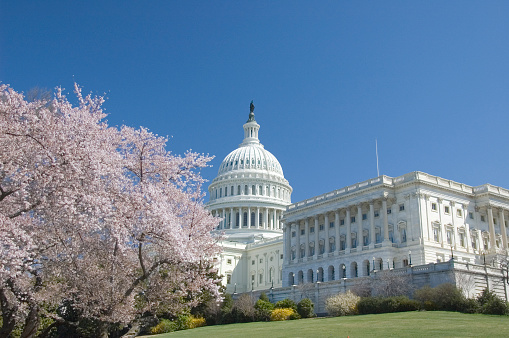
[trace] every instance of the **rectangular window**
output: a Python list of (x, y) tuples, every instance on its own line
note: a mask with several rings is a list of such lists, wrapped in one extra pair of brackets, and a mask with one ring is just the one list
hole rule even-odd
[(292, 237), (296, 237), (296, 232), (294, 231), (292, 231)]
[(340, 221), (340, 225), (344, 225), (345, 223), (344, 219), (341, 219)]
[(473, 220), (474, 218), (474, 213), (473, 212), (469, 212), (469, 218)]
[(353, 217), (352, 215), (351, 219), (351, 223), (355, 223), (356, 220), (354, 215)]
[(324, 230), (324, 225), (322, 224), (320, 225), (319, 226), (319, 230), (322, 231)]
[(485, 222), (485, 216), (483, 215), (481, 215), (481, 221), (484, 222)]
[(436, 227), (434, 227), (433, 230), (434, 241), (437, 242), (439, 242), (439, 229)]
[(493, 223), (496, 224), (497, 224), (497, 222), (496, 218), (493, 218)]
[(458, 216), (456, 217), (462, 217), (462, 210), (461, 209), (457, 209), (456, 215)]
[(444, 210), (445, 214), (449, 214), (450, 213), (450, 209), (449, 206), (444, 206)]
[(334, 227), (334, 222), (330, 222), (329, 227), (332, 228)]
[(437, 204), (436, 203), (432, 203), (431, 206), (432, 211), (437, 211)]
[(404, 204), (400, 204), (402, 205), (399, 205), (399, 211), (404, 211), (405, 209), (405, 208)]
[(255, 265), (255, 260), (252, 260), (252, 265)]
[(304, 235), (305, 234), (305, 230), (303, 229), (301, 229), (301, 235)]
[(263, 259), (261, 259), (260, 258), (259, 263), (263, 263)]
[(310, 227), (310, 233), (314, 233), (314, 227)]
[(231, 274), (227, 274), (227, 284), (231, 284)]
[(374, 217), (379, 217), (379, 210), (375, 210), (374, 213)]
[(362, 215), (362, 220), (367, 220), (367, 214), (365, 213), (363, 214)]
[(232, 264), (232, 260), (231, 259), (227, 259), (227, 264)]
[(280, 254), (280, 259), (283, 259), (283, 254)]
[(392, 213), (392, 209), (388, 208), (390, 209), (387, 209), (387, 214), (391, 214)]

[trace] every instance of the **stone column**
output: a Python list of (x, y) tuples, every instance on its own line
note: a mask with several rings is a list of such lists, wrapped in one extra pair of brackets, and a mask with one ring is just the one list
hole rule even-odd
[(346, 217), (345, 221), (346, 225), (346, 240), (345, 253), (349, 253), (350, 252), (351, 244), (351, 220), (350, 207), (347, 207), (346, 210)]
[(493, 214), (492, 207), (489, 203), (487, 206), (488, 216), (488, 220), (490, 239), (490, 246), (489, 250), (490, 252), (494, 252), (496, 251), (495, 232), (493, 220)]
[(324, 240), (325, 250), (324, 254), (328, 254), (330, 250), (329, 233), (329, 218), (328, 213), (327, 211), (324, 215), (324, 228), (325, 238)]
[(369, 203), (370, 221), (370, 249), (373, 249), (376, 242), (376, 235), (374, 217), (374, 201), (370, 201)]
[(259, 217), (260, 210), (258, 206), (256, 209), (255, 222), (256, 224), (255, 225), (256, 229), (259, 229), (260, 218)]
[(286, 236), (285, 240), (284, 257), (285, 262), (289, 263), (291, 260), (291, 224), (289, 223), (287, 224), (285, 224), (285, 230)]
[(264, 222), (263, 227), (264, 229), (268, 229), (268, 208), (265, 208), (264, 211)]
[(229, 227), (231, 230), (234, 226), (234, 208), (230, 208), (230, 220)]
[(227, 223), (226, 210), (227, 209), (223, 208), (222, 213), (223, 220), (222, 225), (222, 229), (228, 228), (227, 227)]
[(319, 225), (318, 223), (319, 219), (317, 214), (314, 218), (314, 227), (315, 241), (314, 246), (315, 250), (314, 259), (316, 260), (318, 259), (319, 247)]
[[(339, 254), (340, 248), (340, 228), (339, 209), (335, 211), (335, 243), (336, 249), (335, 247), (336, 254)], [(339, 274), (338, 277), (339, 279)]]
[(382, 209), (384, 226), (384, 230), (383, 234), (384, 234), (383, 242), (390, 242), (389, 237), (388, 214), (387, 216), (387, 199), (385, 196), (382, 200)]
[(456, 202), (452, 201), (450, 203), (450, 210), (452, 222), (453, 230), (452, 243), (454, 250), (457, 250), (458, 246), (458, 235), (457, 226), (455, 220), (456, 217), (455, 212), (455, 203)]
[(438, 212), (439, 216), (440, 230), (441, 234), (439, 239), (442, 247), (444, 247), (445, 242), (444, 239), (446, 236), (445, 228), (443, 223), (442, 216), (442, 199), (438, 197), (437, 202)]
[(500, 208), (499, 210), (499, 214), (500, 230), (502, 235), (503, 249), (506, 250), (507, 250), (507, 234), (505, 224), (504, 209)]
[(363, 242), (363, 227), (362, 222), (363, 224), (362, 215), (362, 204), (358, 202), (357, 206), (358, 228), (357, 233), (358, 231), (357, 238), (357, 247), (361, 249), (359, 250), (362, 250)]
[(309, 220), (307, 217), (305, 220), (305, 233), (306, 237), (305, 244), (305, 251), (306, 259), (308, 259), (310, 255), (309, 246), (310, 241), (309, 234), (310, 231)]
[(300, 247), (301, 243), (300, 240), (300, 232), (301, 234), (300, 227), (300, 221), (297, 221), (296, 226), (296, 242), (297, 240), (296, 249), (296, 256), (297, 260), (301, 258)]
[(250, 228), (251, 228), (251, 209), (249, 206), (247, 209), (247, 227)]
[(463, 215), (463, 222), (465, 226), (466, 248), (467, 252), (470, 252), (471, 246), (470, 226), (469, 225), (467, 222), (468, 212), (466, 205), (462, 205)]

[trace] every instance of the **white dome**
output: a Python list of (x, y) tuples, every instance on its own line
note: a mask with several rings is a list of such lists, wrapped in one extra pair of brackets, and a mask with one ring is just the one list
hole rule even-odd
[(273, 154), (268, 151), (260, 144), (254, 144), (250, 143), (246, 144), (242, 143), (239, 147), (228, 154), (222, 162), (219, 168), (218, 175), (224, 174), (232, 171), (243, 170), (243, 171), (252, 169), (258, 171), (262, 170), (267, 172), (269, 174), (277, 174), (284, 178), (282, 167), (279, 162)]

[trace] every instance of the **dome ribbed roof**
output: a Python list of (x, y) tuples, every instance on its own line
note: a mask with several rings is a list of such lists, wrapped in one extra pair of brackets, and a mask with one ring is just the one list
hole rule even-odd
[(246, 144), (242, 143), (240, 147), (234, 150), (227, 155), (220, 165), (218, 175), (239, 170), (245, 171), (246, 170), (266, 171), (272, 174), (277, 174), (284, 177), (282, 168), (279, 162), (273, 154), (263, 148), (263, 145), (259, 144), (251, 144), (253, 143)]

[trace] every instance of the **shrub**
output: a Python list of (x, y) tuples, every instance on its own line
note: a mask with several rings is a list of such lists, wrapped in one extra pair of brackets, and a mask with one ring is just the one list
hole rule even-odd
[(294, 310), (294, 312), (297, 312), (297, 306), (295, 302), (293, 300), (286, 298), (286, 299), (276, 302), (275, 307), (276, 308), (290, 308)]
[(417, 290), (414, 294), (414, 298), (421, 302), (422, 308), (429, 310), (458, 311), (463, 312), (467, 305), (466, 299), (462, 292), (454, 284), (445, 283), (433, 288), (427, 286)]
[(267, 302), (270, 302), (269, 298), (266, 294), (265, 292), (261, 292), (261, 295), (260, 293), (259, 299)]
[(504, 315), (509, 313), (508, 304), (504, 301), (497, 297), (495, 293), (485, 289), (477, 299), (480, 306), (480, 312), (484, 314)]
[(270, 302), (259, 299), (255, 304), (254, 306), (256, 314), (256, 319), (260, 321), (269, 321), (271, 316), (271, 314), (274, 309), (274, 305)]
[(291, 316), (295, 314), (295, 311), (291, 308), (277, 308), (272, 311), (271, 316), (271, 318), (270, 316), (271, 321), (282, 321), (290, 319)]
[(360, 297), (355, 295), (349, 291), (345, 293), (341, 293), (334, 296), (329, 297), (326, 301), (325, 307), (328, 313), (333, 316), (337, 316), (352, 315), (357, 313), (357, 305), (360, 301)]
[(177, 324), (174, 322), (168, 319), (162, 319), (157, 325), (151, 328), (150, 332), (153, 334), (158, 334), (172, 332), (177, 330)]
[(189, 329), (191, 329), (199, 327), (206, 326), (206, 322), (205, 318), (201, 317), (196, 317), (192, 315), (190, 317), (189, 325)]
[(315, 316), (314, 309), (314, 305), (312, 301), (308, 298), (303, 298), (297, 305), (297, 311), (301, 318), (310, 318)]
[(415, 300), (411, 300), (405, 296), (397, 296), (393, 297), (369, 297), (361, 298), (358, 304), (358, 312), (361, 314), (369, 314), (386, 313), (397, 312), (414, 311), (419, 310), (420, 306), (420, 302)]

